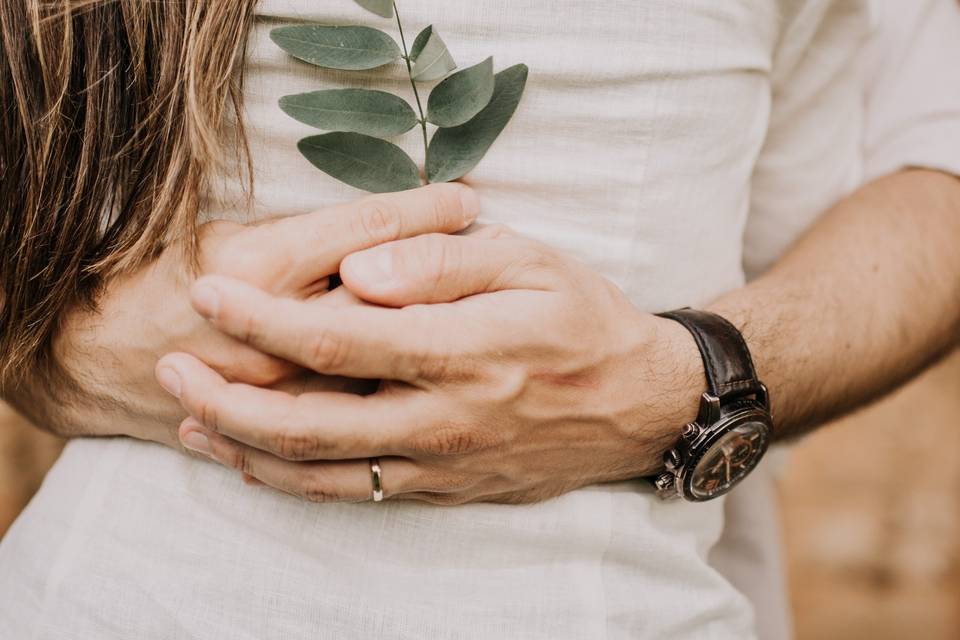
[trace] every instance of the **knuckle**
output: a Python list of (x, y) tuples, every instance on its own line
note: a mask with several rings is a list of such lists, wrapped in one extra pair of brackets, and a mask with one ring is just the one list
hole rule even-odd
[(227, 462), (231, 467), (249, 475), (254, 475), (250, 455), (241, 447), (232, 447), (227, 455)]
[(454, 365), (454, 357), (450, 354), (428, 350), (424, 350), (420, 355), (416, 356), (416, 360), (415, 369), (419, 378), (430, 380), (439, 380), (452, 381), (459, 378)]
[(491, 398), (500, 403), (510, 403), (519, 402), (528, 392), (534, 381), (528, 368), (522, 365), (492, 367), (484, 379), (489, 381), (488, 385)]
[(339, 370), (348, 359), (348, 341), (341, 335), (330, 329), (322, 329), (311, 334), (307, 339), (305, 353), (316, 370), (320, 372), (328, 372)]
[(480, 452), (494, 446), (492, 439), (474, 427), (452, 426), (442, 426), (421, 436), (417, 444), (416, 449), (429, 455), (442, 457), (451, 456), (457, 456)]
[(347, 498), (341, 489), (324, 473), (320, 471), (314, 470), (307, 475), (304, 481), (300, 492), (304, 499), (310, 502), (321, 503), (342, 502)]
[(224, 305), (220, 312), (221, 316), (226, 320), (230, 314), (236, 317), (236, 321), (235, 326), (239, 325), (238, 337), (242, 342), (255, 344), (262, 340), (265, 336), (263, 327), (265, 323), (262, 310), (258, 308), (245, 309), (240, 312), (234, 311), (232, 314), (228, 306)]
[(197, 417), (203, 425), (216, 432), (221, 430), (219, 401), (219, 394), (210, 394), (209, 396), (201, 400), (198, 407)]
[(459, 253), (456, 249), (456, 243), (451, 241), (449, 236), (434, 233), (423, 237), (426, 250), (417, 254), (429, 264), (422, 265), (424, 272), (429, 273), (430, 285), (435, 290), (441, 287), (446, 279), (456, 274), (460, 267), (461, 262)]
[(449, 273), (457, 273), (462, 270), (464, 257), (462, 241), (457, 238), (458, 237), (439, 234), (434, 234), (437, 248), (440, 264), (444, 272)]
[(361, 237), (374, 244), (380, 244), (396, 240), (401, 237), (402, 229), (402, 218), (397, 208), (385, 199), (373, 198), (360, 204), (356, 220), (358, 226), (355, 230)]
[(341, 495), (335, 490), (328, 487), (318, 486), (311, 484), (307, 484), (302, 491), (303, 496), (307, 501), (315, 503), (324, 503), (339, 502), (343, 501)]
[(431, 220), (435, 229), (440, 230), (462, 227), (464, 219), (463, 202), (461, 194), (467, 187), (461, 185), (451, 184), (446, 188), (440, 189), (436, 197), (432, 202), (432, 213)]
[(280, 429), (272, 438), (272, 449), (282, 458), (293, 461), (299, 461), (313, 459), (317, 450), (315, 438), (307, 434), (297, 431), (289, 429)]

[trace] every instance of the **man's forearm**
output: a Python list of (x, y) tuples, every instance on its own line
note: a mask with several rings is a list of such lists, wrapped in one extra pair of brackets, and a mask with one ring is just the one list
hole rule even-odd
[(941, 173), (917, 170), (898, 173), (870, 183), (834, 207), (764, 276), (745, 287), (722, 297), (709, 307), (741, 327), (753, 353), (758, 372), (770, 389), (779, 437), (796, 433), (857, 407), (898, 386), (956, 345), (960, 322), (960, 180)]

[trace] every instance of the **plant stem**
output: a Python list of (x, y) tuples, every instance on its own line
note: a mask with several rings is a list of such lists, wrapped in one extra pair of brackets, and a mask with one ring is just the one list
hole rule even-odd
[(424, 165), (426, 169), (429, 150), (428, 139), (427, 124), (417, 86), (412, 73), (412, 66), (404, 35), (402, 24), (396, 1), (394, 1), (393, 5), (400, 36), (409, 79), (415, 98), (420, 118), (419, 122), (422, 130), (424, 149)]

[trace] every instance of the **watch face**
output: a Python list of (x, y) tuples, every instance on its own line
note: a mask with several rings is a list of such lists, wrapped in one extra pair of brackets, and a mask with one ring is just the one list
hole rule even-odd
[(695, 498), (703, 500), (718, 496), (725, 493), (744, 477), (756, 466), (767, 447), (769, 428), (766, 424), (755, 420), (748, 420), (733, 428), (714, 443), (698, 463), (692, 473), (690, 490)]

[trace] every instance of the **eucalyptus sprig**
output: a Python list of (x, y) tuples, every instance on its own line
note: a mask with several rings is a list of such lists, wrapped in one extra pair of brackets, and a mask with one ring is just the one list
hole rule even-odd
[[(284, 96), (278, 101), (282, 110), (294, 119), (328, 133), (306, 137), (298, 142), (298, 149), (314, 166), (344, 183), (371, 192), (396, 192), (422, 186), (420, 168), (400, 147), (386, 140), (404, 134), (419, 126), (422, 132), (427, 183), (457, 181), (479, 163), (513, 116), (524, 92), (529, 69), (521, 63), (494, 74), (492, 57), (452, 74), (458, 67), (446, 45), (433, 25), (421, 30), (409, 51), (396, 1), (390, 0), (353, 0), (361, 7), (383, 18), (395, 18), (400, 36), (400, 45), (387, 33), (367, 26), (331, 26), (312, 24), (279, 27), (271, 31), (270, 38), (288, 54), (319, 67), (341, 70), (368, 70), (403, 61), (416, 103), (416, 112), (406, 100), (387, 92), (367, 89), (331, 89)], [(426, 112), (421, 100), (420, 85), (440, 80), (426, 100)], [(431, 139), (427, 124), (437, 127)]]

